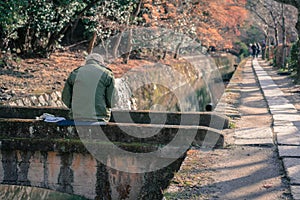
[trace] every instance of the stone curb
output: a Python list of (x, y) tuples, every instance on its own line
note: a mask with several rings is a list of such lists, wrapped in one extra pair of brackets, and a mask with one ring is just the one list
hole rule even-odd
[(22, 98), (19, 98), (12, 101), (9, 101), (3, 105), (18, 106), (45, 106), (60, 107), (64, 107), (64, 105), (62, 101), (61, 100), (61, 92), (57, 91), (55, 91), (51, 93), (38, 94), (34, 95), (30, 95), (26, 97)]
[(294, 105), (290, 103), (285, 97), (284, 99), (284, 94), (267, 73), (258, 63), (257, 59), (252, 60), (252, 65), (259, 82), (262, 92), (267, 103), (271, 114), (273, 119), (273, 130), (280, 158), (282, 159), (284, 168), (287, 176), (290, 182), (290, 187), (292, 195), (294, 200), (300, 200), (300, 122), (300, 115)]
[(224, 92), (216, 106), (215, 110), (214, 111), (221, 114), (231, 118), (233, 122), (236, 118), (237, 119), (241, 118), (241, 115), (239, 111), (236, 107), (235, 104), (238, 104), (238, 102), (231, 102), (231, 95), (236, 95), (240, 93), (240, 88), (238, 80), (236, 80), (239, 76), (239, 71), (237, 70), (235, 70)]

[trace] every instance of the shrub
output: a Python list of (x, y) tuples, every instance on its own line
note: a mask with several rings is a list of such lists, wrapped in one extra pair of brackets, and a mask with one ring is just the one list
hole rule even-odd
[(298, 62), (299, 50), (298, 48), (299, 42), (295, 42), (295, 44), (294, 42), (291, 48), (290, 53), (290, 54), (288, 58), (288, 68), (292, 71), (296, 71), (298, 67)]
[(239, 57), (242, 59), (249, 56), (250, 54), (248, 47), (244, 42), (236, 42), (235, 44), (239, 49)]
[(44, 58), (55, 46), (64, 33), (64, 30), (77, 14), (86, 4), (79, 1), (73, 0), (50, 1), (46, 0), (38, 0), (34, 1), (30, 0), (12, 0), (8, 1), (0, 2), (0, 28), (2, 31), (2, 43), (1, 50), (9, 50), (18, 54), (27, 56), (33, 54), (38, 54)]

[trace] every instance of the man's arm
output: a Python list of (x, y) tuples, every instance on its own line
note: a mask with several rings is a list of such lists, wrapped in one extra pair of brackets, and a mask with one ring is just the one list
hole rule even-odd
[(118, 100), (118, 96), (117, 91), (115, 87), (115, 82), (114, 77), (112, 77), (110, 83), (107, 88), (106, 91), (106, 95), (105, 93), (106, 99), (107, 107), (110, 108), (114, 107), (116, 104)]
[(62, 100), (67, 107), (70, 108), (72, 107), (72, 99), (73, 91), (73, 87), (78, 71), (79, 70), (81, 66), (71, 72), (66, 81), (62, 92)]
[(70, 76), (69, 76), (65, 83), (62, 93), (62, 100), (65, 105), (69, 108), (71, 108), (72, 103), (72, 99), (73, 87), (70, 82)]

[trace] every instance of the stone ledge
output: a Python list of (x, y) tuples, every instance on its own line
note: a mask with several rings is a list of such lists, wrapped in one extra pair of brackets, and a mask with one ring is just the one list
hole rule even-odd
[(291, 187), (291, 191), (293, 198), (293, 200), (300, 200), (300, 186), (292, 185)]
[(285, 170), (287, 174), (288, 179), (290, 180), (290, 184), (293, 185), (300, 185), (300, 159), (296, 158), (283, 158), (283, 162)]
[(279, 145), (278, 147), (279, 155), (281, 158), (288, 157), (293, 157), (300, 158), (300, 146), (285, 146)]
[[(107, 125), (93, 126), (88, 125), (84, 126), (59, 126), (55, 123), (49, 123), (37, 120), (21, 119), (0, 119), (1, 139), (19, 139), (23, 138), (34, 139), (46, 139), (50, 140), (59, 139), (73, 139), (78, 140), (83, 137), (86, 138), (99, 139), (103, 138), (103, 133), (111, 142), (132, 143), (145, 143), (159, 145), (164, 145), (170, 142), (176, 137), (177, 140), (182, 142), (189, 140), (199, 145), (205, 144), (214, 147), (222, 147), (224, 143), (224, 137), (221, 131), (213, 128), (201, 126), (190, 126), (170, 125), (150, 124), (108, 123)], [(80, 134), (77, 133), (79, 129)]]
[(291, 124), (289, 125), (284, 125), (280, 126), (278, 125), (274, 125), (274, 132), (277, 138), (277, 143), (280, 145), (300, 145), (300, 133), (297, 127)]
[[(211, 127), (219, 130), (224, 129), (229, 127), (229, 118), (219, 113), (215, 112), (190, 112), (186, 113), (174, 112), (143, 111), (143, 110), (138, 111), (126, 110), (113, 110), (112, 113), (111, 122), (126, 123), (149, 124), (157, 124), (180, 125), (195, 125)], [(0, 106), (0, 118), (11, 118), (30, 119), (34, 119), (40, 116), (44, 113), (54, 114), (53, 115), (67, 118), (69, 110), (65, 108), (47, 107), (31, 107), (9, 106)]]

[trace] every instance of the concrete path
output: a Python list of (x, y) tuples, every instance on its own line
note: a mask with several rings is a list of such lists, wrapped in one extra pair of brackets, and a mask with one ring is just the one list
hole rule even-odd
[[(297, 184), (293, 184), (290, 191), (290, 182), (286, 177), (285, 168), (289, 173), (289, 178), (296, 183), (296, 178), (300, 172), (299, 168), (300, 164), (295, 158), (291, 157), (291, 153), (298, 153), (294, 150), (298, 137), (291, 137), (289, 134), (296, 130), (295, 125), (298, 121), (288, 121), (290, 113), (286, 114), (286, 110), (294, 114), (293, 120), (297, 118), (296, 113), (288, 102), (278, 97), (282, 94), (276, 89), (276, 85), (271, 82), (270, 78), (258, 64), (255, 60), (253, 61), (254, 67), (252, 67), (252, 61), (250, 58), (245, 65), (240, 65), (234, 74), (215, 110), (216, 111), (231, 117), (236, 127), (224, 131), (225, 141), (226, 143), (224, 148), (207, 151), (196, 148), (190, 151), (181, 168), (174, 178), (174, 180), (167, 191), (169, 196), (167, 200), (189, 199), (206, 200), (292, 200), (291, 189), (295, 200), (297, 197)], [(282, 163), (279, 157), (278, 148), (279, 147), (281, 157), (285, 154), (289, 153), (288, 157), (284, 157)], [(287, 146), (288, 142), (292, 142), (293, 146)], [(269, 105), (271, 106), (273, 113), (269, 111)], [(268, 98), (274, 100), (270, 102)], [(277, 141), (281, 141), (279, 146)]]
[[(255, 72), (252, 66), (252, 60), (248, 60), (246, 64), (238, 69), (226, 89), (225, 96), (221, 101), (225, 101), (225, 105), (220, 104), (221, 108), (217, 106), (217, 111), (221, 110), (225, 110), (225, 114), (231, 117), (238, 112), (241, 116), (235, 120), (236, 127), (228, 134), (225, 133), (227, 140), (227, 146), (223, 149), (213, 151), (215, 156), (213, 165), (209, 166), (213, 173), (212, 177), (213, 181), (210, 185), (213, 189), (208, 190), (215, 195), (208, 199), (213, 200), (288, 200), (292, 199), (289, 193), (289, 186), (288, 182), (284, 177), (282, 164), (278, 158), (276, 140), (273, 135), (272, 124), (272, 115), (268, 109), (268, 103), (265, 99)], [(240, 97), (231, 98), (236, 93)], [(238, 102), (229, 102), (236, 98)]]
[(292, 195), (295, 200), (300, 200), (300, 114), (297, 110), (293, 104), (289, 103), (289, 101), (284, 97), (283, 93), (274, 82), (271, 77), (267, 74), (259, 64), (256, 58), (253, 62), (253, 67), (259, 81), (260, 86), (263, 93), (273, 120), (273, 127), (275, 142), (278, 148), (279, 153), (279, 157), (282, 159), (285, 171), (290, 182), (290, 187)]

